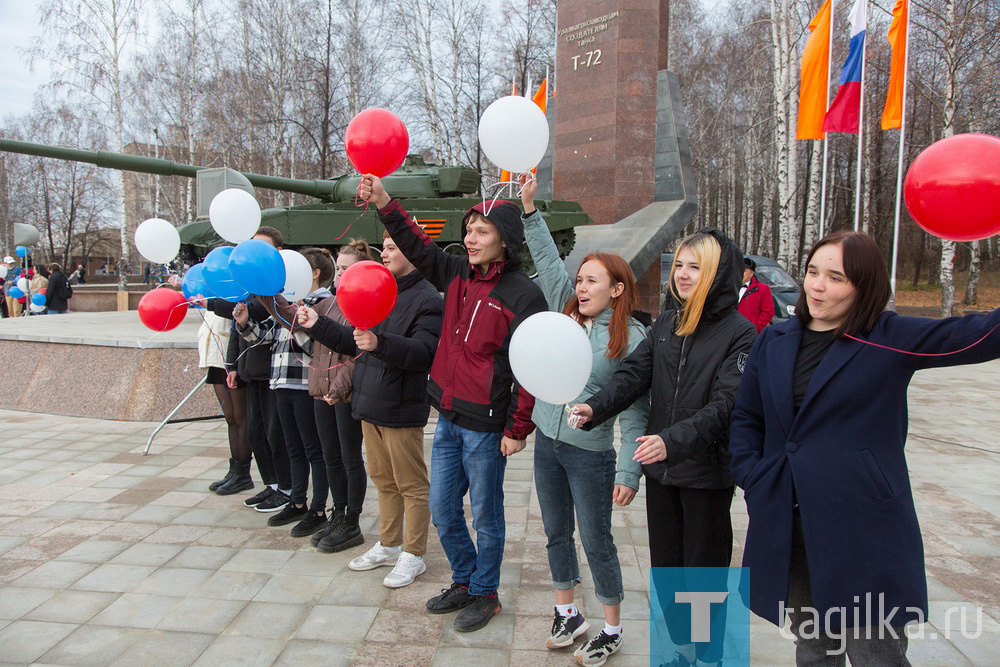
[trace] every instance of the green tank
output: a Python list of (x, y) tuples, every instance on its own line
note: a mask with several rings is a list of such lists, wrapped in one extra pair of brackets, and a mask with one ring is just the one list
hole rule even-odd
[[(257, 187), (306, 195), (315, 199), (309, 204), (262, 210), (262, 225), (276, 227), (285, 237), (285, 247), (324, 246), (333, 247), (343, 244), (347, 238), (360, 238), (375, 246), (381, 246), (383, 229), (374, 210), (356, 207), (354, 201), (361, 177), (345, 175), (325, 180), (302, 180), (240, 172), (227, 168), (205, 168), (154, 158), (104, 151), (92, 151), (0, 139), (0, 150), (10, 152), (89, 163), (102, 167), (152, 174), (184, 176), (197, 179), (197, 199), (198, 219), (179, 228), (183, 259), (196, 262), (215, 247), (226, 243), (213, 230), (207, 217), (210, 200), (222, 189), (234, 187), (252, 192)], [(467, 210), (483, 200), (476, 194), (480, 183), (480, 172), (465, 166), (448, 166), (425, 162), (419, 155), (409, 155), (397, 171), (382, 179), (387, 191), (401, 200), (404, 206), (432, 239), (448, 253), (463, 254), (461, 222)], [(591, 220), (577, 202), (542, 200), (535, 203), (546, 222), (563, 258), (571, 252), (575, 241), (574, 227), (590, 224)], [(534, 274), (533, 265), (525, 249), (526, 269)]]

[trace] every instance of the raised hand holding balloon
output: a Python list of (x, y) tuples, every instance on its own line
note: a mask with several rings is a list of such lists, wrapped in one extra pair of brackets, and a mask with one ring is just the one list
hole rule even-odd
[(1000, 138), (985, 134), (967, 133), (952, 136), (936, 142), (920, 153), (909, 168), (904, 185), (905, 201), (913, 220), (929, 233), (941, 238), (957, 241), (970, 241), (984, 239), (1000, 233)]

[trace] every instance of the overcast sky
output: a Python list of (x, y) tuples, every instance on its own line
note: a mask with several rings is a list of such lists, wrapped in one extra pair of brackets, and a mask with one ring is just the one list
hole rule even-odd
[(22, 0), (0, 0), (0, 83), (4, 92), (0, 100), (0, 119), (11, 114), (22, 114), (30, 110), (34, 93), (37, 87), (47, 81), (47, 70), (43, 63), (36, 67), (34, 74), (29, 70), (25, 56), (17, 49), (27, 49), (30, 45), (32, 37), (39, 32), (36, 13), (36, 3)]

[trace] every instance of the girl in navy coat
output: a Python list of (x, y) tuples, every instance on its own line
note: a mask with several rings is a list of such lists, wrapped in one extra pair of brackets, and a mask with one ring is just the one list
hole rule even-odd
[(837, 232), (822, 239), (810, 253), (795, 318), (764, 330), (751, 352), (732, 419), (730, 446), (732, 476), (745, 493), (750, 521), (742, 564), (749, 569), (740, 587), (744, 602), (757, 614), (781, 626), (787, 609), (796, 640), (798, 664), (845, 664), (844, 651), (855, 665), (907, 665), (905, 623), (926, 619), (928, 608), (922, 544), (904, 453), (907, 430), (906, 390), (915, 370), (981, 362), (1000, 357), (1000, 312), (938, 320), (901, 316), (885, 310), (891, 288), (881, 252), (872, 237), (854, 232)]

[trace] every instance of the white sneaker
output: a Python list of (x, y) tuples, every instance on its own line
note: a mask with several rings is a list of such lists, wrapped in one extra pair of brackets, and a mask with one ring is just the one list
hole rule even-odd
[(383, 566), (395, 566), (399, 557), (401, 551), (388, 551), (379, 541), (370, 549), (362, 555), (355, 558), (349, 562), (348, 566), (351, 570), (358, 571), (365, 571), (374, 569)]
[(398, 561), (392, 571), (385, 577), (383, 582), (386, 587), (393, 588), (398, 588), (406, 586), (412, 583), (416, 577), (425, 572), (426, 566), (422, 557), (403, 551), (398, 557)]
[(623, 640), (621, 634), (609, 635), (602, 629), (600, 633), (575, 651), (574, 656), (578, 664), (590, 667), (599, 667), (605, 664), (608, 658), (622, 647)]

